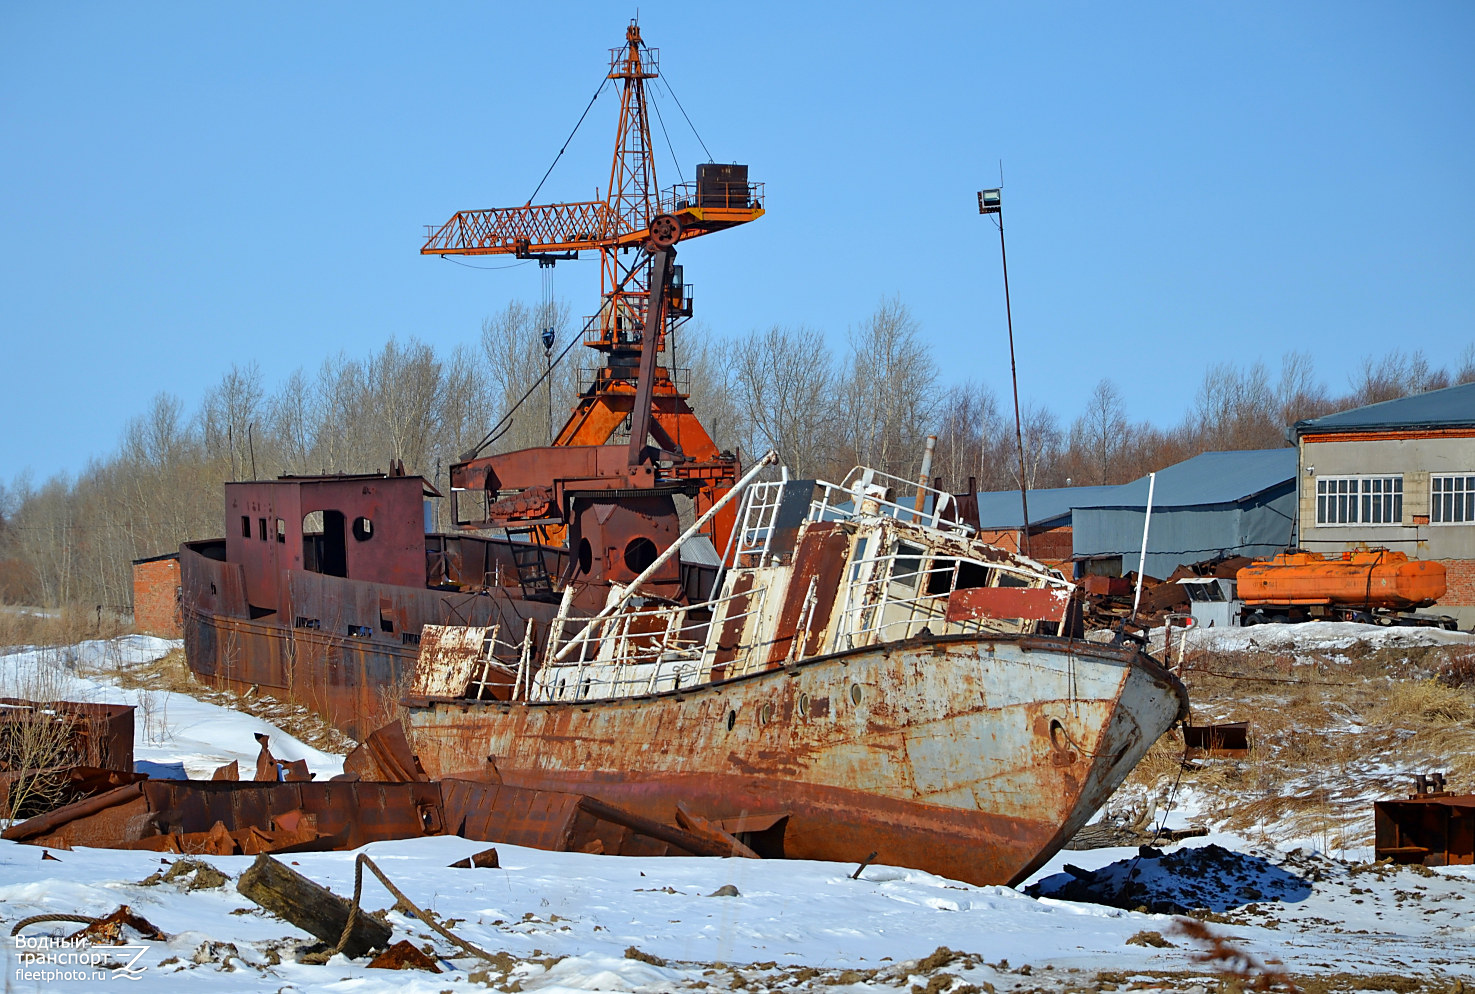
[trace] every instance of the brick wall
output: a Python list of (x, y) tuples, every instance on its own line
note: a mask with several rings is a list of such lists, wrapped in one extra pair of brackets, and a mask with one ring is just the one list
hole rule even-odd
[(1464, 560), (1452, 559), (1442, 561), (1446, 571), (1446, 595), (1440, 599), (1440, 605), (1461, 606), (1475, 606), (1475, 560)]
[(179, 604), (180, 566), (177, 556), (135, 563), (133, 569), (134, 597), (134, 624), (137, 631), (169, 638), (182, 638), (182, 627)]
[(1067, 525), (1032, 533), (1029, 541), (1031, 554), (1034, 558), (1054, 564), (1071, 560), (1073, 553), (1073, 538), (1072, 527)]

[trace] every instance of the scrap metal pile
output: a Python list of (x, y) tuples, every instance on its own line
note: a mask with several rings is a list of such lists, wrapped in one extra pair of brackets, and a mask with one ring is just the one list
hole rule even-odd
[(62, 701), (45, 703), (14, 698), (0, 698), (0, 817), (13, 818), (28, 817), (75, 798), (131, 783), (145, 777), (133, 771), (134, 710), (133, 706)]
[(370, 842), (444, 835), (552, 850), (629, 855), (755, 855), (725, 829), (678, 808), (673, 813), (677, 824), (665, 824), (579, 793), (513, 787), (495, 782), (459, 779), (429, 780), (410, 751), (401, 726), (395, 723), (374, 733), (346, 759), (344, 775), (317, 784), (302, 763), (277, 764), (262, 737), (257, 781), (235, 781), (232, 763), (211, 780), (156, 780), (132, 773), (123, 785), (97, 777), (81, 798), (9, 827), (0, 838), (59, 849), (86, 846), (216, 855), (279, 853), (354, 849)]
[(1165, 580), (1143, 575), (1141, 598), (1136, 610), (1136, 618), (1132, 621), (1138, 574), (1134, 572), (1121, 577), (1087, 576), (1081, 582), (1084, 599), (1084, 621), (1087, 629), (1116, 628), (1124, 622), (1143, 630), (1162, 626), (1172, 613), (1186, 612), (1189, 602), (1188, 593), (1178, 581), (1191, 578), (1235, 578), (1240, 570), (1254, 561), (1242, 555), (1216, 558), (1178, 567)]

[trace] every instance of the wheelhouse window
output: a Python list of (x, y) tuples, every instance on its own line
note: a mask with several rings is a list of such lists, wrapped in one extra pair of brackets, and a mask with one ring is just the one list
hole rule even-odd
[(1437, 524), (1462, 524), (1475, 523), (1475, 474), (1457, 474), (1453, 475), (1436, 475), (1431, 478), (1431, 493), (1430, 522)]
[(1401, 476), (1329, 477), (1317, 478), (1317, 525), (1396, 525), (1402, 523), (1403, 480)]

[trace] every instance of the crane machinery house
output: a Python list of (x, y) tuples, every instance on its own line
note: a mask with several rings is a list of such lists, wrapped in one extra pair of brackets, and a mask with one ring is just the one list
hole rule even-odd
[(1406, 554), (1409, 559), (1440, 561), (1446, 569), (1446, 593), (1438, 602), (1441, 613), (1456, 617), (1462, 630), (1475, 627), (1475, 382), (1375, 404), (1296, 423), (1287, 432), (1298, 448), (1299, 545), (1330, 557), (1359, 548), (1383, 548)]

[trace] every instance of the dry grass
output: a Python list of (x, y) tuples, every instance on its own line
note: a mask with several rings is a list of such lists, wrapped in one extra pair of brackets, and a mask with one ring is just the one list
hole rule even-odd
[(1326, 853), (1372, 844), (1372, 799), (1403, 796), (1414, 773), (1446, 771), (1451, 791), (1475, 793), (1475, 683), (1450, 680), (1447, 674), (1461, 672), (1470, 651), (1466, 645), (1392, 649), (1361, 645), (1335, 653), (1274, 654), (1265, 652), (1191, 653), (1184, 671), (1197, 724), (1249, 720), (1252, 750), (1243, 758), (1212, 758), (1181, 765), (1181, 739), (1171, 734), (1154, 746), (1111, 803), (1117, 815), (1144, 811), (1157, 819), (1175, 780), (1181, 776), (1180, 791), (1193, 791), (1210, 827), (1273, 841), (1307, 837)]
[(45, 609), (0, 604), (0, 647), (21, 646), (69, 646), (85, 640), (113, 638), (131, 631), (131, 620), (105, 609), (86, 608), (76, 605)]
[(210, 687), (198, 681), (188, 667), (183, 650), (175, 650), (153, 662), (108, 670), (107, 676), (122, 686), (150, 691), (168, 691), (187, 695), (202, 701), (246, 713), (270, 722), (311, 746), (326, 752), (345, 753), (356, 745), (355, 741), (301, 704), (280, 701), (270, 696), (246, 696)]

